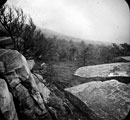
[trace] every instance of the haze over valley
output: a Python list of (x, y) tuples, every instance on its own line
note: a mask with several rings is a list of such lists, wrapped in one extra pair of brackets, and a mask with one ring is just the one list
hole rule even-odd
[(28, 14), (32, 17), (35, 24), (39, 27), (43, 29), (45, 28), (46, 29), (54, 31), (60, 33), (64, 35), (71, 36), (75, 38), (79, 38), (84, 40), (99, 41), (110, 43), (123, 43), (125, 42), (130, 43), (129, 41), (130, 37), (130, 13), (129, 8), (125, 0), (72, 0), (54, 0), (56, 1), (48, 0), (34, 0), (30, 2), (29, 0), (24, 0), (20, 1), (16, 0), (9, 0), (8, 3), (17, 6), (21, 7), (24, 11), (24, 12)]

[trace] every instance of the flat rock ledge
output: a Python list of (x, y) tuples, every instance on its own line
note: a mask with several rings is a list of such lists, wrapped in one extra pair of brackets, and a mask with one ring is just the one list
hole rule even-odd
[[(130, 62), (125, 63), (121, 62), (119, 63), (115, 63), (103, 64), (97, 65), (87, 66), (81, 67), (76, 70), (74, 74), (74, 81), (73, 83), (77, 81), (77, 83), (84, 83), (94, 81), (105, 81), (113, 79), (119, 80), (117, 81), (128, 84), (130, 83)], [(76, 83), (75, 85), (77, 85)]]
[(130, 77), (130, 62), (126, 63), (117, 63), (103, 64), (99, 65), (87, 66), (81, 67), (78, 69), (76, 71), (74, 75), (77, 76), (86, 78), (97, 77), (103, 77), (101, 78), (108, 77), (122, 77), (120, 76), (125, 77)]
[(104, 82), (98, 81), (94, 81), (86, 83), (76, 86), (70, 88), (66, 88), (65, 91), (66, 95), (68, 98), (72, 103), (75, 106), (79, 109), (84, 113), (85, 113), (90, 120), (124, 120), (130, 111), (130, 87), (127, 85), (123, 83), (118, 82), (118, 81), (113, 79), (113, 80), (106, 81)]

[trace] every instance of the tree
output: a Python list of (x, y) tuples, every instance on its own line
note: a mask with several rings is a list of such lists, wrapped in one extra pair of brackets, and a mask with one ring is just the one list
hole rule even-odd
[(76, 46), (75, 46), (73, 41), (69, 41), (70, 46), (69, 51), (69, 60), (74, 61), (76, 60), (76, 56), (77, 50)]
[(127, 56), (130, 55), (130, 45), (126, 43), (122, 43), (124, 44), (120, 44), (122, 48), (122, 50), (123, 56)]
[(23, 34), (24, 24), (25, 26), (26, 16), (24, 14), (22, 9), (14, 8), (11, 7), (7, 5), (3, 6), (2, 7), (0, 10), (0, 22), (3, 26), (5, 29), (9, 34), (12, 40), (14, 47), (15, 50), (16, 48), (19, 52), (20, 48), (20, 44), (21, 45), (20, 43), (23, 41), (19, 40), (19, 37)]
[(58, 59), (56, 58), (57, 56), (57, 49), (56, 40), (55, 36), (54, 38), (46, 38), (44, 34), (39, 30), (36, 30), (34, 34), (34, 42), (35, 40), (34, 47), (34, 51), (33, 49), (34, 53), (34, 56), (38, 59), (40, 59), (44, 61), (45, 62), (52, 61)]
[(36, 26), (33, 21), (31, 17), (29, 17), (29, 24), (25, 24), (24, 26), (24, 30), (22, 36), (22, 37), (24, 40), (24, 54), (26, 54), (26, 51), (29, 49), (34, 49), (34, 46), (36, 37), (38, 37), (38, 35), (36, 36), (35, 37), (36, 33)]
[(80, 51), (78, 57), (77, 56), (78, 62), (78, 66), (85, 66), (86, 60), (86, 45), (84, 41), (81, 41), (80, 46), (79, 44), (80, 48), (79, 46)]

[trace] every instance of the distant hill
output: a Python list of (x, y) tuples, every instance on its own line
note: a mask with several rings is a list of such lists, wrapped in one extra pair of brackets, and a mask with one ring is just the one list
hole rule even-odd
[(80, 42), (83, 41), (87, 44), (103, 44), (108, 45), (112, 43), (100, 41), (90, 40), (83, 39), (70, 36), (65, 35), (61, 33), (60, 33), (50, 30), (42, 28), (37, 28), (39, 29), (43, 32), (45, 36), (49, 38), (53, 38), (55, 35), (57, 38), (57, 39), (70, 41), (71, 40), (76, 42)]
[[(58, 38), (56, 39), (70, 41), (71, 40), (76, 42), (80, 42), (83, 41), (87, 44), (103, 44), (107, 45), (112, 44), (108, 42), (98, 41), (86, 39), (76, 38), (77, 37), (68, 36), (64, 34), (60, 33), (50, 30), (42, 28), (38, 28), (37, 26), (37, 29), (40, 29), (44, 35), (48, 38), (53, 38), (54, 36)], [(5, 31), (1, 25), (0, 26), (0, 37), (9, 36), (7, 32)]]

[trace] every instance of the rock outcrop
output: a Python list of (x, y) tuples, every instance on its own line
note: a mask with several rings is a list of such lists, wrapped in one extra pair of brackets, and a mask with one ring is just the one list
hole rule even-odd
[(124, 120), (130, 110), (130, 88), (126, 84), (118, 82), (117, 80), (110, 80), (108, 81), (103, 82), (99, 81), (96, 81), (90, 82), (73, 87), (65, 89), (67, 95), (70, 101), (90, 118), (90, 120)]
[(59, 90), (57, 86), (47, 83), (46, 81), (42, 76), (38, 74), (41, 71), (41, 67), (40, 70), (37, 63), (37, 69), (32, 70), (33, 67), (35, 63), (33, 60), (29, 61), (27, 61), (23, 55), (18, 52), (14, 50), (0, 49), (0, 120), (69, 120), (78, 119), (87, 120), (86, 116), (82, 116), (82, 113), (73, 106), (66, 98), (64, 92)]
[(32, 70), (35, 64), (35, 62), (32, 58), (32, 60), (27, 60), (28, 65), (30, 70)]
[(122, 77), (120, 76), (125, 77), (130, 77), (130, 63), (112, 63), (108, 64), (104, 64), (98, 65), (88, 66), (82, 67), (77, 70), (74, 75), (87, 78), (94, 77), (119, 77), (117, 76)]
[(83, 78), (82, 81), (87, 82), (99, 80), (100, 82), (100, 80), (103, 81), (112, 79), (116, 79), (121, 82), (126, 83), (130, 83), (130, 79), (129, 81), (130, 75), (130, 62), (126, 63), (116, 63), (104, 64), (98, 65), (88, 66), (82, 67), (76, 70), (75, 74), (74, 74), (76, 77)]
[[(63, 120), (67, 119), (74, 120), (72, 119), (91, 120), (123, 120), (127, 115), (130, 110), (130, 85), (128, 84), (121, 83), (115, 80), (111, 80), (103, 82), (99, 81), (90, 82), (77, 86), (70, 88), (65, 89), (65, 94), (64, 93), (62, 89), (50, 84), (48, 85), (41, 75), (36, 74), (40, 72), (34, 70), (31, 71), (35, 63), (33, 60), (27, 62), (24, 56), (18, 52), (14, 50), (10, 50), (0, 49), (0, 120), (59, 120), (57, 119)], [(113, 73), (118, 72), (125, 70), (129, 77), (129, 63), (128, 67), (124, 62), (119, 70), (118, 67), (114, 68)], [(68, 97), (72, 104), (67, 100), (64, 94)], [(35, 71), (37, 73), (32, 73)]]
[(0, 80), (0, 110), (2, 115), (0, 115), (0, 120), (4, 119), (5, 118), (7, 120), (18, 120), (17, 114), (14, 104), (12, 95), (9, 91), (6, 83), (5, 80), (1, 79)]
[[(16, 114), (17, 114), (16, 111), (18, 111), (18, 116), (22, 116), (20, 118), (21, 120), (21, 118), (25, 120), (28, 119), (32, 120), (35, 119), (43, 119), (46, 117), (50, 117), (48, 112), (45, 106), (45, 102), (47, 102), (47, 94), (49, 97), (50, 92), (49, 89), (47, 89), (43, 83), (39, 81), (42, 77), (39, 77), (39, 75), (34, 76), (30, 71), (29, 66), (24, 56), (19, 53), (19, 52), (12, 50), (10, 50), (0, 49), (0, 79), (1, 77), (0, 82), (4, 83), (2, 85), (1, 83), (0, 89), (1, 87), (0, 104), (0, 110), (5, 117), (5, 113), (7, 117), (7, 120), (13, 120), (18, 119)], [(7, 94), (2, 94), (5, 93)], [(8, 88), (7, 86), (8, 84)]]

